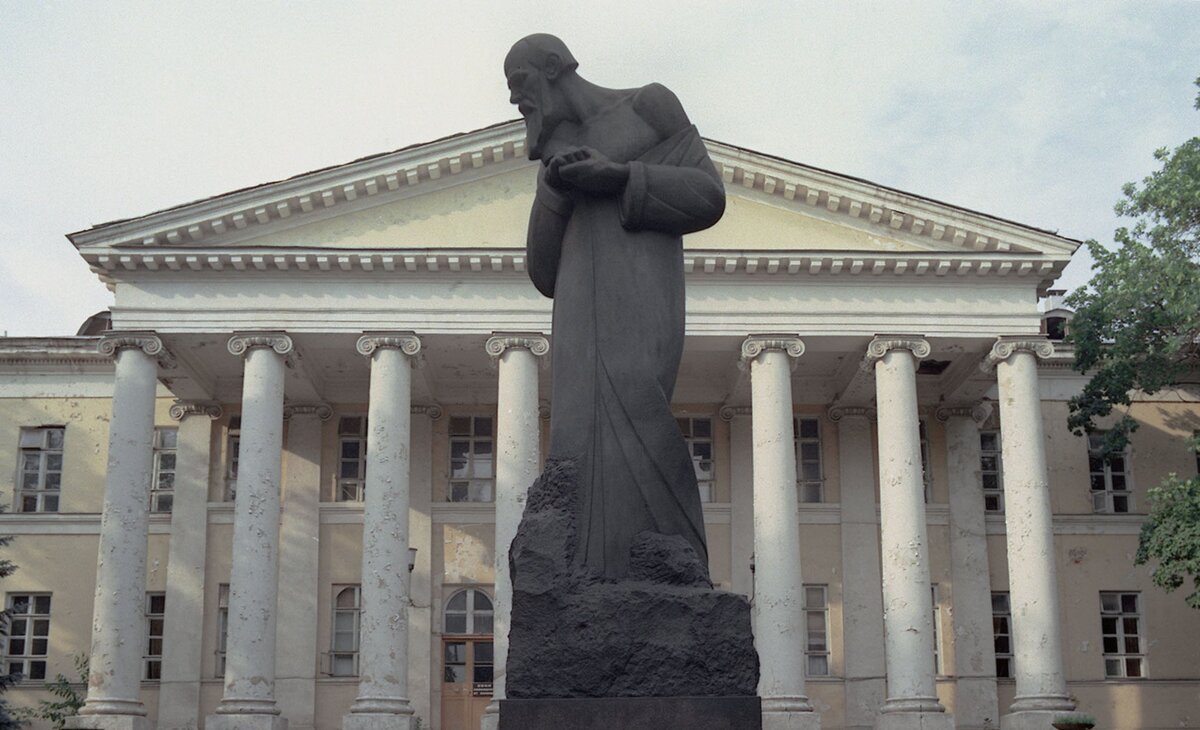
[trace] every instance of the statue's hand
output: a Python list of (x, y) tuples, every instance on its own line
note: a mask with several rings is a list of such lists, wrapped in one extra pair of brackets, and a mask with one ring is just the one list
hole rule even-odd
[(546, 180), (553, 186), (560, 189), (574, 189), (594, 195), (612, 195), (621, 193), (629, 177), (629, 165), (613, 162), (597, 151), (588, 147), (580, 147), (557, 154), (547, 162)]

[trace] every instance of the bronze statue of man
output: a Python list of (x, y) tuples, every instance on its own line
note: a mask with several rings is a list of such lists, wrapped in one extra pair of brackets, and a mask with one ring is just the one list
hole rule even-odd
[(529, 158), (542, 160), (528, 231), (527, 256), (531, 280), (540, 292), (553, 299), (553, 376), (550, 458), (573, 460), (579, 473), (577, 562), (613, 579), (628, 573), (631, 544), (644, 531), (684, 537), (707, 567), (704, 525), (693, 462), (670, 407), (684, 342), (685, 299), (681, 235), (711, 227), (724, 214), (724, 188), (699, 135), (674, 94), (659, 83), (625, 91), (600, 87), (578, 76), (576, 61), (561, 39), (537, 33), (516, 42), (504, 62), (511, 101), (525, 117)]

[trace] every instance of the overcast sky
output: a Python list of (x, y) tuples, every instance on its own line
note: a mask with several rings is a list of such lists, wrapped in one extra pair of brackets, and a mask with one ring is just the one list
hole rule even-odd
[[(511, 42), (530, 32), (555, 32), (572, 47), (584, 76), (605, 86), (630, 87), (657, 80), (675, 90), (703, 135), (1073, 236), (1111, 242), (1120, 185), (1153, 171), (1152, 150), (1181, 143), (1200, 129), (1192, 82), (1200, 73), (1200, 2), (772, 2), (514, 2), (335, 2), (160, 2), (44, 2), (0, 0), (0, 332), (11, 336), (72, 334), (86, 317), (111, 305), (111, 297), (64, 238), (64, 233), (514, 118), (500, 67)], [(1088, 279), (1088, 261), (1076, 260), (1060, 283), (1074, 288)]]

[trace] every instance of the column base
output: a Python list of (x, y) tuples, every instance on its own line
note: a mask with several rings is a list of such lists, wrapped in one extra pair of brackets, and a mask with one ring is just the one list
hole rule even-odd
[(793, 697), (764, 697), (761, 702), (762, 712), (762, 730), (820, 730), (820, 715), (814, 711), (806, 696), (795, 696)]
[(205, 730), (288, 730), (288, 720), (279, 715), (265, 714), (213, 714), (206, 717), (205, 724)]
[(955, 724), (953, 716), (944, 712), (912, 711), (885, 711), (876, 718), (875, 730), (955, 730)]
[(153, 730), (153, 726), (146, 716), (128, 715), (87, 715), (67, 718), (63, 727), (69, 730)]
[(1055, 716), (1072, 711), (1069, 708), (1059, 710), (1027, 710), (1011, 712), (1001, 717), (1000, 730), (1046, 730), (1053, 727), (1052, 722)]
[(343, 716), (342, 730), (412, 730), (414, 716), (410, 714), (405, 715), (389, 713), (353, 713)]
[(483, 715), (481, 719), (480, 730), (499, 730), (499, 700), (493, 699), (486, 707)]

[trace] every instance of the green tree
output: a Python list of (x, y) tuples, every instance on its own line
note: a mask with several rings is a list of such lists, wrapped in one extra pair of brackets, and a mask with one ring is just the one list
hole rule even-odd
[(56, 699), (48, 699), (39, 700), (37, 706), (30, 708), (20, 708), (17, 712), (23, 720), (37, 719), (50, 721), (56, 730), (62, 730), (67, 719), (77, 715), (86, 700), (85, 692), (79, 687), (86, 686), (88, 676), (89, 658), (87, 654), (81, 653), (72, 657), (78, 678), (73, 681), (62, 673), (57, 673), (53, 681), (44, 683), (43, 687)]
[[(1188, 381), (1199, 382), (1200, 366), (1200, 137), (1193, 137), (1172, 151), (1162, 147), (1153, 154), (1162, 166), (1139, 184), (1129, 182), (1114, 210), (1132, 223), (1115, 231), (1116, 248), (1110, 250), (1093, 240), (1086, 242), (1095, 263), (1093, 280), (1066, 300), (1076, 310), (1071, 326), (1076, 368), (1091, 378), (1081, 393), (1070, 401), (1069, 425), (1076, 434), (1098, 432), (1097, 419), (1109, 416), (1117, 406), (1128, 406), (1135, 390), (1150, 394)], [(1190, 606), (1200, 607), (1200, 477), (1184, 480), (1173, 475), (1150, 493), (1151, 513), (1141, 532), (1136, 564), (1157, 561), (1153, 582), (1169, 591), (1179, 587), (1189, 575), (1199, 588), (1186, 598)], [(1121, 452), (1138, 424), (1126, 412), (1105, 433), (1102, 446), (1107, 453)], [(1200, 110), (1200, 95), (1194, 105)]]
[[(20, 675), (7, 672), (0, 674), (0, 730), (17, 730), (25, 724), (15, 716), (15, 711), (10, 707), (7, 698), (2, 695), (20, 679)], [(0, 613), (0, 645), (6, 646), (7, 642), (2, 640), (7, 635), (11, 613), (8, 609), (2, 609)], [(0, 558), (0, 579), (10, 576), (17, 570), (17, 566), (7, 558)], [(13, 540), (12, 536), (0, 536), (0, 548), (8, 546)], [(0, 512), (4, 508), (0, 506)]]

